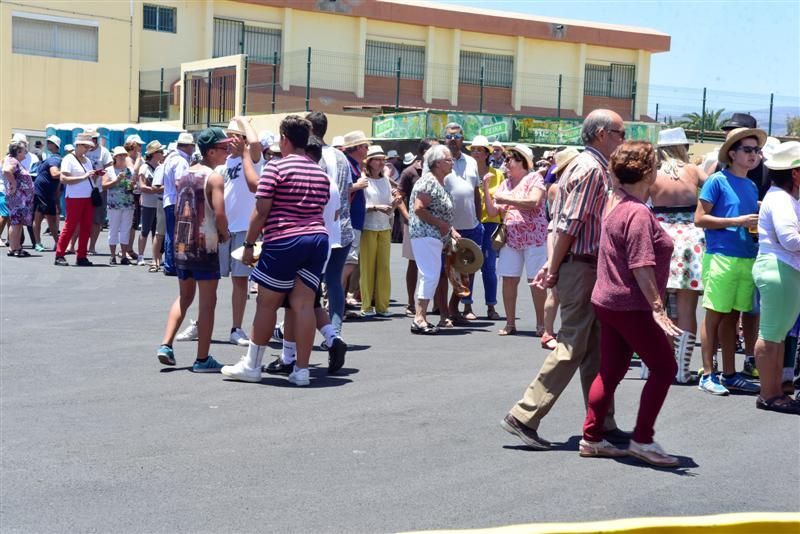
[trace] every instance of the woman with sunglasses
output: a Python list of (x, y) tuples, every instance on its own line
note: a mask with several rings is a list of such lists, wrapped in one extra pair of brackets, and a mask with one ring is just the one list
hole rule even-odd
[[(521, 143), (509, 148), (506, 162), (507, 178), (493, 195), (490, 191), (490, 179), (486, 175), (483, 180), (483, 190), (488, 216), (500, 214), (506, 229), (506, 242), (500, 251), (497, 272), (503, 279), (503, 297), (507, 324), (497, 333), (502, 336), (513, 335), (517, 333), (515, 312), (518, 287), (523, 268), (527, 271), (528, 282), (532, 281), (547, 259), (546, 247), (547, 223), (544, 207), (545, 189), (541, 174), (532, 172), (533, 158), (531, 150)], [(531, 291), (537, 318), (537, 335), (541, 336), (543, 329), (545, 290), (531, 286)]]

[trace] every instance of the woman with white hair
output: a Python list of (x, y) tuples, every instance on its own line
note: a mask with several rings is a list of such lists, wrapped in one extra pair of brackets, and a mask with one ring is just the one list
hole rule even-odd
[[(441, 275), (443, 242), (451, 236), (456, 239), (461, 237), (452, 226), (454, 214), (453, 200), (444, 187), (445, 177), (452, 171), (453, 159), (450, 151), (445, 145), (435, 145), (424, 154), (425, 166), (430, 170), (414, 184), (410, 198), (409, 234), (412, 248), (419, 272), (419, 281), (418, 285), (415, 317), (411, 326), (411, 333), (429, 335), (438, 333), (438, 327), (430, 325), (427, 320), (427, 307), (436, 290)], [(443, 316), (447, 308), (446, 294), (438, 304)]]
[(10, 225), (9, 234), (9, 250), (7, 255), (13, 257), (27, 257), (31, 255), (22, 249), (21, 239), (23, 226), (31, 226), (33, 219), (34, 188), (30, 173), (25, 169), (22, 163), (27, 154), (27, 143), (20, 141), (14, 141), (9, 146), (8, 153), (2, 164), (2, 170), (8, 213), (8, 221)]
[(116, 246), (120, 245), (122, 254), (120, 264), (125, 265), (130, 265), (129, 254), (130, 230), (134, 216), (134, 188), (135, 182), (131, 168), (127, 164), (128, 152), (124, 147), (118, 146), (112, 151), (113, 163), (108, 169), (103, 179), (102, 186), (107, 192), (108, 228), (108, 240), (111, 256), (110, 265), (117, 265)]

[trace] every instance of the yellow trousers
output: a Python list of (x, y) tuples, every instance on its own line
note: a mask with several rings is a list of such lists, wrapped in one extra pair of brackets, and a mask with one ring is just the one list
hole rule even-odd
[(362, 304), (362, 311), (368, 311), (372, 309), (372, 302), (374, 298), (376, 312), (388, 312), (389, 308), (391, 288), (390, 265), (391, 230), (374, 231), (368, 230), (363, 230), (361, 236), (359, 258), (361, 300)]

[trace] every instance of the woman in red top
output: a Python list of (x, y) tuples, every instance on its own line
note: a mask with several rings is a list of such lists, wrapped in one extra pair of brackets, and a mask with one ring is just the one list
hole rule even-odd
[[(609, 165), (618, 185), (608, 199), (604, 212), (598, 259), (597, 280), (591, 299), (601, 325), (601, 359), (600, 370), (590, 389), (587, 414), (579, 447), (581, 456), (616, 457), (630, 455), (657, 466), (672, 467), (679, 465), (679, 460), (666, 454), (653, 439), (653, 426), (677, 369), (669, 336), (681, 335), (681, 331), (669, 319), (663, 304), (673, 247), (673, 243), (644, 202), (656, 177), (657, 167), (654, 148), (649, 142), (633, 141), (620, 145), (611, 156)], [(617, 386), (625, 375), (634, 350), (650, 369), (650, 375), (643, 389), (636, 425), (628, 450), (617, 449), (603, 438), (603, 423)]]

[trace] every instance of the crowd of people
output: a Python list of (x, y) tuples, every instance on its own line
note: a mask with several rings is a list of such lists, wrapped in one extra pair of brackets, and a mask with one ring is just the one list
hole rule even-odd
[[(408, 261), (405, 280), (411, 334), (435, 335), (443, 329), (468, 325), (480, 316), (504, 322), (497, 335), (518, 334), (517, 299), (523, 269), (536, 316), (530, 323), (543, 346), (552, 351), (523, 395), (502, 421), (502, 426), (535, 450), (550, 447), (537, 428), (578, 369), (588, 411), (579, 448), (581, 456), (631, 456), (662, 467), (678, 465), (653, 439), (655, 421), (671, 384), (697, 381), (699, 390), (716, 396), (735, 391), (756, 395), (756, 408), (800, 415), (800, 399), (793, 399), (800, 307), (800, 143), (770, 139), (748, 114), (733, 114), (714, 165), (690, 163), (686, 133), (680, 128), (661, 130), (657, 144), (627, 140), (623, 119), (614, 111), (599, 109), (586, 116), (581, 133), (583, 151), (570, 146), (547, 152), (538, 162), (527, 144), (505, 145), (478, 135), (468, 143), (460, 124), (448, 123), (440, 139), (425, 139), (402, 159), (355, 130), (326, 143), (327, 117), (320, 112), (285, 117), (278, 135), (255, 132), (245, 117), (235, 117), (227, 127), (181, 134), (171, 146), (130, 136), (123, 145), (107, 150), (92, 130), (81, 133), (62, 152), (59, 137), (48, 138), (46, 152), (33, 164), (24, 137), (14, 136), (4, 160), (0, 232), (8, 224), (8, 256), (19, 258), (31, 255), (21, 246), (27, 226), (34, 250), (42, 252), (42, 221), (56, 241), (54, 265), (67, 266), (66, 256), (74, 251), (78, 267), (90, 265), (100, 230), (107, 223), (110, 263), (145, 265), (144, 250), (151, 238), (151, 271), (178, 277), (178, 296), (169, 311), (157, 358), (163, 365), (176, 365), (174, 341), (197, 340), (194, 372), (217, 372), (236, 380), (260, 382), (262, 372), (284, 374), (298, 387), (310, 384), (308, 366), (316, 329), (323, 335), (330, 374), (344, 366), (347, 347), (342, 329), (346, 317), (364, 320), (389, 317), (391, 236), (395, 216), (403, 223), (402, 257)], [(221, 365), (209, 353), (219, 279), (232, 279), (230, 342), (247, 348), (237, 364)], [(644, 389), (633, 434), (619, 430), (614, 419), (614, 392), (635, 357), (640, 358)], [(482, 252), (483, 308), (473, 291), (474, 273), (460, 289), (450, 275), (452, 245), (467, 238)], [(690, 368), (697, 337), (697, 305), (701, 298), (705, 314), (699, 328), (703, 366), (696, 375)], [(249, 291), (257, 292), (255, 316), (249, 335), (242, 323)], [(282, 339), (281, 356), (268, 364), (262, 360), (271, 337)], [(734, 357), (742, 330), (745, 366), (737, 372)], [(198, 318), (179, 331), (198, 292)], [(498, 285), (502, 292), (505, 318), (496, 311)], [(278, 323), (278, 308), (285, 308), (283, 324)], [(615, 445), (622, 440), (631, 442), (626, 450)], [(67, 216), (59, 230), (59, 211)]]

